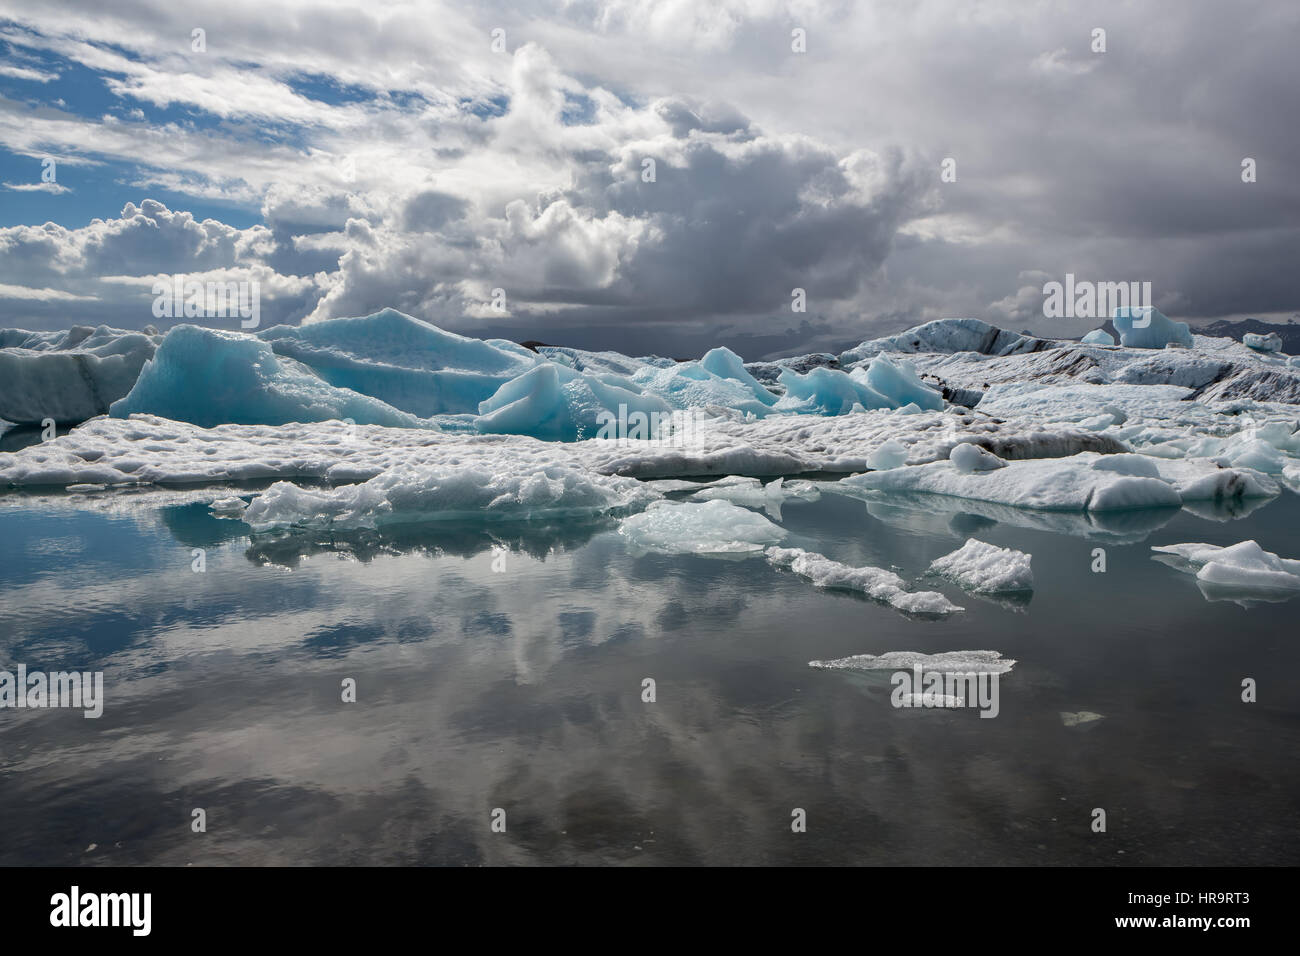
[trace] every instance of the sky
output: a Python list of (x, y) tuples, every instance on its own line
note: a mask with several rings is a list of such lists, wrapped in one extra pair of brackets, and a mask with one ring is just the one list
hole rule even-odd
[(1100, 321), (1046, 316), (1043, 287), (1048, 281), (1151, 282), (1153, 304), (1177, 320), (1300, 319), (1299, 3), (1254, 0), (1102, 0), (1088, 3), (958, 0), (533, 0), (527, 3), (122, 0), (0, 1), (0, 326), (45, 329), (104, 324), (125, 328), (169, 325), (153, 315), (156, 279), (258, 282), (262, 326), (366, 314), (389, 306), (459, 333), (686, 358), (723, 343), (750, 359), (845, 347), (933, 319), (969, 316), (1046, 335), (1079, 336)]

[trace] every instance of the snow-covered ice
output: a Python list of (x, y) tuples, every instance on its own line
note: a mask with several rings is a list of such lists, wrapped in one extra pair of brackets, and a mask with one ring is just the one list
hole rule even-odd
[(1239, 592), (1300, 591), (1300, 560), (1281, 558), (1276, 553), (1265, 551), (1256, 541), (1248, 540), (1227, 547), (1201, 543), (1189, 543), (1152, 547), (1157, 554), (1168, 556), (1165, 561), (1178, 569), (1196, 573), (1197, 580), (1209, 585)]
[(370, 528), (400, 521), (444, 519), (527, 519), (601, 515), (638, 508), (659, 498), (653, 489), (637, 480), (593, 474), (572, 464), (534, 464), (503, 453), (494, 459), (469, 466), (446, 464), (439, 466), (398, 465), (364, 482), (327, 489), (306, 488), (280, 481), (252, 499), (241, 519), (256, 531), (293, 527)]
[(908, 613), (927, 615), (946, 615), (964, 609), (953, 604), (940, 593), (932, 591), (914, 592), (906, 590), (906, 585), (902, 578), (888, 570), (869, 566), (855, 567), (832, 560), (820, 554), (797, 548), (769, 547), (766, 552), (767, 560), (775, 566), (789, 569), (821, 588), (852, 590)]
[(933, 561), (930, 566), (931, 571), (950, 578), (966, 591), (993, 594), (1007, 592), (1027, 591), (1034, 588), (1030, 554), (1015, 549), (998, 547), (971, 537), (962, 547)]

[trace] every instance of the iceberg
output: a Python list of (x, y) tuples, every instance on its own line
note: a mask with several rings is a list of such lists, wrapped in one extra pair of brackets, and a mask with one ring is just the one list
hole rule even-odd
[(921, 492), (992, 502), (1019, 508), (1046, 510), (1099, 512), (1181, 506), (1184, 501), (1269, 496), (1279, 493), (1277, 484), (1261, 474), (1246, 469), (1224, 468), (1210, 458), (1167, 463), (1139, 455), (1104, 456), (1086, 452), (1065, 458), (1007, 461), (1002, 469), (966, 472), (950, 460), (852, 476), (830, 484), (825, 490), (877, 490)]
[(1158, 349), (1173, 345), (1189, 348), (1193, 347), (1193, 340), (1188, 323), (1172, 321), (1153, 306), (1135, 307), (1115, 308), (1112, 322), (1120, 336), (1122, 346), (1135, 348)]
[(44, 333), (10, 329), (0, 331), (0, 419), (19, 425), (39, 425), (49, 418), (59, 424), (74, 424), (107, 412), (112, 404), (130, 391), (145, 363), (153, 356), (158, 337), (152, 334), (119, 330), (104, 326), (94, 328), (79, 326), (62, 332)]
[(936, 353), (954, 353), (967, 352), (983, 355), (1008, 355), (1034, 352), (1050, 346), (1050, 342), (1035, 337), (1003, 330), (973, 318), (938, 319), (896, 335), (867, 341), (839, 356), (840, 364), (847, 366), (885, 352)]
[(1103, 329), (1099, 328), (1091, 331), (1084, 335), (1081, 341), (1085, 344), (1090, 344), (1110, 346), (1116, 345), (1114, 337), (1108, 332)]
[(376, 398), (393, 407), (422, 418), (444, 413), (472, 413), (505, 383), (544, 361), (525, 347), (500, 339), (481, 340), (454, 334), (390, 308), (365, 317), (332, 319), (299, 326), (276, 326), (260, 332), (258, 337), (270, 344), (274, 352), (311, 369), (325, 383)]
[(724, 346), (710, 350), (700, 361), (701, 368), (721, 378), (737, 381), (747, 389), (753, 397), (766, 405), (774, 405), (779, 398), (766, 388), (746, 369), (743, 359)]
[(933, 591), (911, 592), (906, 590), (904, 580), (891, 571), (869, 566), (855, 567), (831, 560), (820, 554), (797, 548), (769, 547), (766, 552), (767, 561), (776, 567), (787, 568), (810, 581), (819, 588), (839, 589), (859, 592), (874, 600), (911, 614), (940, 616), (963, 610), (941, 594)]
[(825, 367), (813, 368), (803, 374), (787, 369), (780, 374), (777, 382), (787, 390), (785, 396), (777, 405), (777, 410), (832, 415), (845, 415), (856, 410), (897, 409), (910, 405), (919, 410), (939, 411), (943, 409), (943, 399), (940, 393), (923, 382), (910, 362), (904, 360), (892, 361), (883, 354), (872, 359), (866, 367), (854, 369), (852, 373)]
[(203, 426), (213, 426), (230, 423), (275, 425), (336, 419), (361, 424), (431, 428), (436, 426), (369, 396), (327, 384), (306, 367), (292, 359), (276, 355), (267, 343), (248, 335), (181, 324), (168, 332), (128, 393), (109, 407), (111, 416), (123, 418), (135, 413), (158, 415)]
[(1033, 579), (1031, 565), (1032, 555), (1010, 548), (1002, 548), (970, 537), (961, 548), (932, 562), (930, 566), (931, 571), (949, 578), (965, 590), (975, 593), (992, 594), (1033, 590)]
[(1267, 353), (1276, 353), (1281, 352), (1283, 342), (1280, 336), (1274, 332), (1263, 334), (1246, 332), (1243, 336), (1243, 344), (1257, 351)]
[(607, 514), (644, 506), (660, 497), (653, 489), (633, 479), (595, 475), (569, 463), (539, 466), (503, 455), (490, 465), (464, 466), (452, 463), (439, 466), (398, 465), (364, 482), (331, 489), (306, 488), (287, 482), (278, 482), (254, 498), (243, 511), (242, 520), (256, 532), (293, 527), (354, 529), (420, 521), (471, 518), (479, 520), (530, 520)]
[(1152, 547), (1158, 558), (1178, 569), (1195, 573), (1198, 581), (1211, 586), (1243, 593), (1257, 591), (1269, 592), (1300, 590), (1300, 560), (1280, 558), (1276, 553), (1266, 551), (1252, 539), (1226, 547), (1203, 543), (1189, 543)]
[(552, 441), (570, 441), (599, 435), (602, 425), (610, 425), (608, 438), (647, 440), (664, 438), (672, 423), (673, 406), (655, 395), (642, 393), (631, 381), (613, 376), (585, 375), (562, 365), (547, 363), (536, 367), (503, 385), (489, 398), (480, 404), (474, 426), (479, 432), (528, 435)]
[(732, 554), (762, 551), (764, 547), (784, 539), (786, 531), (762, 516), (724, 500), (712, 500), (701, 502), (652, 502), (645, 511), (622, 520), (618, 531), (641, 550), (672, 554)]

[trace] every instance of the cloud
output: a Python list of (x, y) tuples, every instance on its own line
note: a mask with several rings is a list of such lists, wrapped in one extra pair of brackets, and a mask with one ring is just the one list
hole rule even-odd
[[(1, 276), (100, 297), (96, 276), (144, 276), (174, 270), (263, 269), (284, 279), (283, 320), (317, 319), (392, 305), (464, 331), (553, 338), (548, 329), (608, 347), (653, 336), (694, 343), (710, 335), (826, 348), (944, 314), (1033, 323), (1025, 274), (1151, 281), (1158, 306), (1190, 318), (1300, 308), (1287, 266), (1300, 250), (1300, 133), (1287, 117), (1300, 69), (1286, 45), (1300, 23), (1296, 8), (1251, 0), (1230, 11), (1206, 0), (1160, 9), (1107, 1), (1079, 10), (1011, 2), (860, 5), (832, 0), (733, 0), (701, 5), (672, 0), (542, 1), (532, 5), (395, 2), (379, 8), (318, 4), (309, 16), (283, 16), (276, 3), (107, 6), (82, 0), (49, 9), (0, 0), (0, 33), (25, 71), (91, 70), (114, 108), (23, 96), (0, 100), (0, 144), (21, 157), (56, 156), (73, 170), (123, 166), (135, 211), (112, 220), (0, 229)], [(262, 218), (247, 230), (185, 213), (185, 201), (145, 202), (164, 193), (199, 203), (231, 203)], [(809, 313), (789, 313), (791, 288), (807, 289)], [(1241, 182), (1242, 158), (1257, 160), (1258, 182)], [(506, 314), (487, 308), (493, 288), (507, 293)], [(1107, 29), (1107, 52), (1092, 52), (1092, 29)], [(940, 160), (956, 160), (956, 182), (940, 181)], [(806, 53), (791, 49), (793, 28), (806, 31)], [(190, 47), (194, 26), (206, 30), (206, 50)], [(505, 52), (494, 52), (491, 31), (504, 30)]]

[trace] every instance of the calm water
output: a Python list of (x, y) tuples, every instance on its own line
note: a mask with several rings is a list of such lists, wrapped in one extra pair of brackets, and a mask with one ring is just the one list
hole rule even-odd
[[(609, 522), (555, 527), (412, 527), (383, 535), (252, 537), (240, 522), (215, 518), (188, 493), (0, 498), (0, 668), (103, 670), (107, 702), (100, 720), (61, 710), (0, 710), (0, 864), (714, 863), (1063, 864), (1300, 864), (1300, 646), (1294, 621), (1300, 601), (1252, 606), (1205, 599), (1192, 578), (1150, 559), (1150, 544), (1253, 539), (1287, 557), (1300, 554), (1300, 500), (1289, 494), (1242, 518), (1184, 512), (1129, 515), (1097, 528), (1077, 519), (1026, 516), (944, 499), (862, 501), (834, 496), (784, 507), (789, 542), (843, 561), (897, 567), (909, 579), (970, 535), (1033, 553), (1036, 591), (1027, 606), (1001, 605), (938, 586), (967, 612), (941, 621), (915, 620), (850, 594), (823, 591), (761, 560), (634, 554)], [(807, 661), (864, 653), (993, 649), (1020, 662), (1001, 682), (1001, 715), (891, 708), (887, 680), (808, 668)], [(1103, 713), (1098, 722), (1066, 727), (1060, 712)], [(1258, 680), (1259, 703), (1240, 701), (1242, 678)], [(1107, 810), (1108, 833), (1091, 833), (1092, 808)], [(794, 807), (807, 810), (808, 832), (790, 832)], [(206, 810), (207, 833), (191, 832), (193, 809)], [(1105, 548), (1108, 571), (1092, 573), (1094, 548)], [(506, 810), (506, 833), (491, 831), (493, 808)], [(340, 700), (346, 678), (356, 680), (357, 703)], [(656, 680), (657, 701), (641, 701), (645, 677)], [(193, 549), (205, 549), (206, 571), (192, 571)]]

